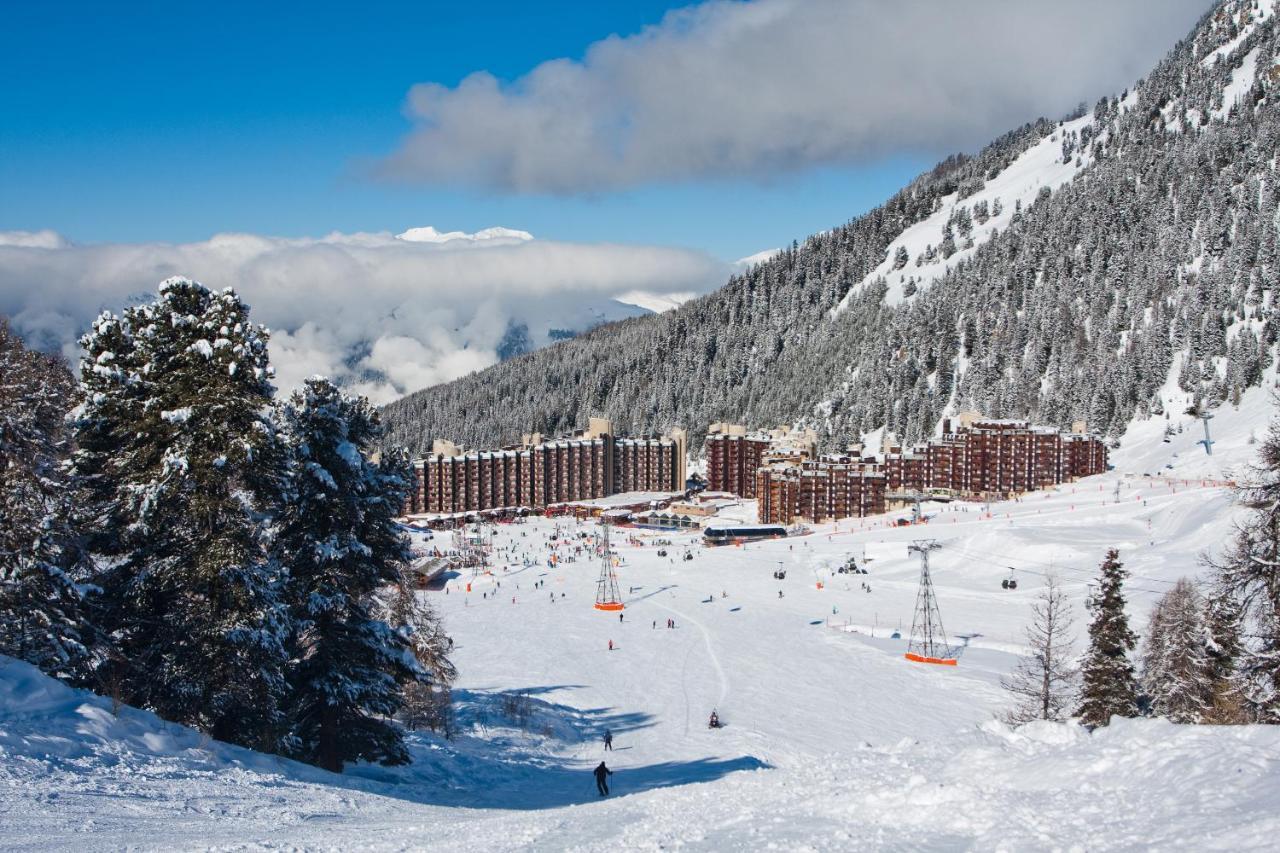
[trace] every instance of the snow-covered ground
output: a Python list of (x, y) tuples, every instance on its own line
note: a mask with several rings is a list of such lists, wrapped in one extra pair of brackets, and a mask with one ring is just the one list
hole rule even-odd
[[(1124, 721), (1091, 735), (1071, 725), (1037, 725), (1012, 731), (993, 719), (1009, 702), (998, 681), (1013, 665), (1032, 602), (1048, 570), (1057, 571), (1075, 605), (1077, 635), (1084, 639), (1086, 590), (1106, 547), (1117, 547), (1130, 570), (1130, 610), (1140, 631), (1150, 605), (1180, 576), (1201, 574), (1199, 554), (1221, 547), (1234, 511), (1222, 479), (1251, 455), (1268, 419), (1265, 391), (1252, 390), (1239, 411), (1225, 405), (1214, 421), (1214, 457), (1195, 444), (1201, 425), (1177, 413), (1170, 443), (1162, 442), (1164, 419), (1136, 425), (1115, 457), (1117, 471), (1017, 501), (932, 507), (928, 524), (902, 528), (880, 519), (816, 526), (812, 535), (743, 547), (703, 548), (692, 534), (615, 533), (625, 618), (592, 609), (599, 564), (588, 556), (546, 565), (552, 519), (498, 527), (494, 574), (455, 577), (431, 596), (457, 641), (459, 738), (413, 735), (414, 765), (401, 768), (359, 767), (341, 776), (216, 743), (130, 708), (113, 717), (108, 700), (64, 688), (16, 662), (0, 661), (0, 847), (11, 849), (596, 849), (1097, 849), (1114, 848), (1271, 849), (1280, 826), (1280, 729), (1175, 726), (1152, 720)], [(903, 660), (919, 569), (906, 544), (919, 537), (939, 540), (932, 565), (945, 628), (965, 648), (954, 670)], [(615, 772), (613, 797), (598, 799), (589, 770), (603, 758)], [(503, 712), (511, 691), (528, 691), (529, 721), (519, 727)], [(866, 576), (833, 573), (850, 554), (869, 569)], [(560, 521), (562, 534), (595, 533), (595, 524)], [(728, 724), (716, 732), (705, 726), (713, 707)], [(602, 752), (603, 730), (614, 732), (614, 752)], [(674, 540), (660, 558), (658, 537)]]

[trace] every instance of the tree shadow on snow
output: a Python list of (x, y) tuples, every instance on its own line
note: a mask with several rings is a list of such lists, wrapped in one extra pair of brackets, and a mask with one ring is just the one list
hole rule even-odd
[(614, 773), (608, 779), (611, 797), (632, 795), (656, 789), (715, 781), (733, 772), (770, 769), (770, 765), (750, 755), (733, 758), (707, 758), (632, 766), (630, 757), (615, 759), (610, 752), (583, 759), (553, 759), (535, 762), (524, 756), (495, 747), (489, 754), (456, 753), (445, 759), (451, 767), (446, 771), (438, 765), (429, 769), (422, 763), (439, 760), (439, 753), (424, 754), (415, 750), (415, 764), (406, 769), (359, 768), (342, 776), (331, 776), (334, 784), (422, 804), (476, 809), (543, 810), (600, 800), (592, 770), (603, 759)]
[[(426, 733), (411, 733), (408, 742), (414, 763), (403, 767), (387, 768), (366, 765), (350, 768), (344, 776), (329, 776), (330, 783), (424, 804), (483, 809), (537, 810), (599, 800), (592, 771), (602, 759), (614, 771), (609, 780), (612, 796), (624, 796), (660, 788), (707, 782), (737, 771), (767, 769), (769, 765), (755, 757), (711, 758), (643, 764), (643, 753), (627, 741), (627, 734), (654, 725), (653, 715), (604, 707), (581, 709), (540, 698), (558, 690), (574, 689), (578, 685), (558, 685), (515, 691), (457, 690), (454, 695), (462, 735), (451, 741)], [(614, 734), (615, 746), (629, 750), (624, 756), (603, 750), (602, 739), (606, 729)]]

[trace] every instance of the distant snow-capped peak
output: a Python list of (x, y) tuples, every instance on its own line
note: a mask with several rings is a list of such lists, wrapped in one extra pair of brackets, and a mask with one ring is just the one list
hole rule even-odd
[(432, 226), (409, 228), (395, 237), (406, 242), (431, 243), (440, 244), (458, 241), (470, 243), (505, 244), (521, 243), (533, 240), (533, 235), (525, 231), (500, 227), (489, 227), (473, 233), (458, 231), (440, 232)]

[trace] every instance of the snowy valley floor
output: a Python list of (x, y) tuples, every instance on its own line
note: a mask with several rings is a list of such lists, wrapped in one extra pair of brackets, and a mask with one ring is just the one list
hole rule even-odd
[[(1234, 511), (1224, 481), (1251, 451), (1246, 437), (1266, 424), (1262, 408), (1219, 415), (1220, 444), (1207, 459), (1189, 429), (1165, 445), (1153, 420), (1116, 457), (1117, 471), (1012, 503), (931, 506), (929, 524), (899, 529), (879, 520), (819, 526), (809, 537), (710, 550), (683, 533), (661, 558), (650, 533), (639, 547), (616, 535), (626, 618), (592, 609), (598, 564), (587, 556), (548, 569), (545, 542), (554, 521), (499, 527), (500, 566), (493, 574), (452, 578), (445, 592), (428, 592), (457, 641), (459, 737), (452, 742), (414, 734), (415, 764), (401, 768), (360, 767), (340, 776), (220, 744), (131, 708), (114, 717), (106, 700), (66, 689), (21, 664), (0, 659), (0, 848), (26, 850), (73, 849), (724, 849), (1272, 849), (1280, 826), (1280, 730), (1260, 727), (1179, 727), (1152, 720), (1124, 721), (1091, 735), (1073, 726), (1037, 725), (1012, 731), (993, 720), (1009, 703), (998, 682), (1014, 663), (1031, 604), (1048, 570), (1057, 571), (1075, 606), (1077, 638), (1083, 641), (1087, 615), (1081, 602), (1106, 547), (1118, 547), (1130, 571), (1130, 613), (1140, 631), (1151, 603), (1179, 577), (1200, 575), (1199, 554), (1221, 547)], [(902, 658), (915, 600), (918, 563), (905, 546), (916, 537), (939, 540), (932, 564), (945, 627), (967, 646), (956, 669), (911, 664)], [(503, 714), (504, 693), (528, 691), (530, 721), (518, 728)], [(597, 798), (589, 770), (603, 757), (615, 771), (612, 797)], [(851, 554), (870, 569), (866, 576), (833, 572)], [(717, 708), (728, 727), (707, 730), (710, 709)], [(614, 732), (614, 752), (602, 752), (603, 730)], [(561, 522), (572, 536), (596, 528)]]

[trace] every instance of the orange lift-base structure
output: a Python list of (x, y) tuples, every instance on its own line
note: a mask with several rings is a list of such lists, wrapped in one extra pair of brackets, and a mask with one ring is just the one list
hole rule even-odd
[(958, 662), (956, 658), (946, 658), (928, 657), (909, 652), (903, 656), (908, 660), (915, 662), (922, 663), (949, 666), (957, 666)]

